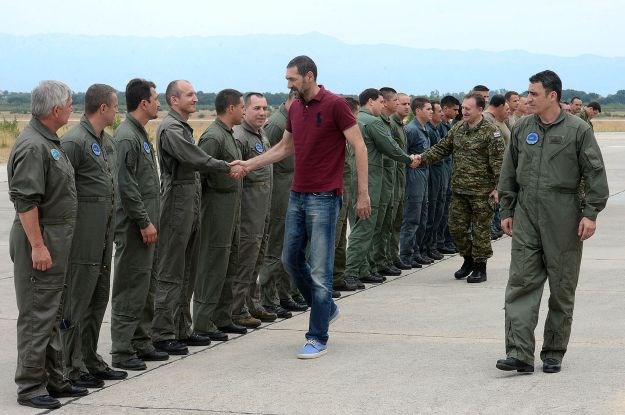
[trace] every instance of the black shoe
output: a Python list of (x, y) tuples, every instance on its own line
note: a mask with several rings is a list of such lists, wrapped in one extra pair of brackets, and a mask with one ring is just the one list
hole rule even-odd
[(453, 249), (446, 247), (439, 247), (441, 248), (437, 248), (437, 251), (442, 254), (447, 255), (451, 255), (456, 253), (457, 251), (454, 249)]
[(308, 306), (297, 302), (295, 301), (291, 298), (286, 298), (288, 299), (281, 299), (280, 301), (280, 305), (285, 309), (289, 311), (293, 311), (298, 312), (306, 311), (308, 308)]
[(438, 250), (434, 249), (433, 250), (429, 250), (427, 253), (427, 256), (435, 260), (440, 260), (444, 258), (443, 254), (441, 254)]
[(421, 264), (418, 262), (414, 260), (411, 260), (411, 267), (414, 268), (422, 268), (422, 264)]
[(386, 267), (382, 269), (377, 272), (383, 276), (385, 275), (388, 276), (399, 276), (401, 273), (402, 272), (398, 269), (394, 269), (390, 267)]
[(185, 339), (180, 339), (179, 342), (186, 345), (187, 346), (206, 346), (210, 345), (211, 341), (210, 337), (202, 335), (196, 333), (192, 333), (191, 336)]
[(445, 245), (445, 249), (450, 251), (454, 251), (451, 253), (458, 253), (458, 250), (456, 246), (452, 244), (448, 245)]
[(107, 366), (103, 371), (91, 373), (92, 376), (98, 379), (103, 380), (121, 380), (127, 378), (127, 372), (123, 371), (114, 370)]
[(294, 301), (299, 304), (304, 305), (308, 307), (308, 305), (304, 297), (299, 293), (296, 294), (291, 296)]
[(557, 373), (561, 371), (561, 361), (558, 360), (554, 358), (545, 358), (543, 362), (543, 369), (542, 369), (544, 373)]
[(186, 345), (174, 339), (166, 340), (152, 342), (156, 350), (168, 353), (170, 355), (186, 355), (189, 353)]
[(397, 268), (401, 270), (409, 270), (413, 267), (412, 266), (400, 260), (401, 261), (395, 261), (393, 265)]
[(121, 369), (135, 371), (139, 371), (146, 370), (147, 367), (144, 361), (138, 358), (131, 358), (124, 361), (118, 362), (113, 362), (112, 365), (113, 367)]
[(71, 385), (59, 391), (48, 391), (50, 395), (54, 398), (73, 397), (78, 397), (87, 395), (89, 393), (87, 389), (88, 388)]
[(376, 271), (371, 273), (371, 276), (379, 278), (383, 279), (382, 280), (382, 282), (384, 282), (388, 279), (387, 278)]
[(350, 280), (348, 281), (345, 277), (343, 280), (336, 283), (333, 283), (333, 288), (334, 290), (347, 291), (353, 291), (357, 290), (357, 285)]
[(350, 282), (351, 284), (356, 286), (356, 289), (361, 290), (359, 289), (364, 289), (366, 288), (364, 283), (359, 280), (358, 278), (351, 276), (345, 276), (345, 280)]
[(40, 395), (42, 396), (37, 396), (30, 399), (17, 399), (18, 404), (34, 408), (43, 409), (56, 409), (61, 407), (61, 402), (49, 395)]
[(219, 330), (225, 333), (242, 334), (246, 334), (247, 332), (247, 328), (233, 323), (230, 324), (230, 325), (218, 327)]
[(276, 314), (278, 318), (285, 319), (287, 319), (292, 317), (292, 313), (289, 311), (278, 305), (264, 305), (263, 307), (268, 311)]
[(376, 274), (371, 274), (367, 276), (360, 277), (359, 280), (364, 283), (372, 283), (379, 284), (377, 283), (382, 283), (385, 281), (379, 276), (374, 275)]
[(165, 352), (161, 351), (153, 350), (151, 352), (144, 354), (138, 355), (138, 359), (145, 361), (165, 361), (169, 359), (169, 354)]
[(203, 336), (207, 336), (209, 337), (211, 341), (228, 341), (228, 335), (220, 330), (204, 333), (202, 333)]
[(472, 272), (473, 268), (473, 258), (471, 257), (464, 257), (464, 261), (461, 267), (458, 271), (455, 272), (454, 277), (457, 279), (462, 279), (466, 277)]
[(336, 290), (333, 290), (332, 294), (332, 298), (340, 298), (341, 296), (341, 292)]
[(528, 364), (524, 362), (513, 357), (507, 357), (506, 359), (502, 359), (497, 361), (496, 366), (498, 369), (506, 371), (512, 371), (516, 370), (518, 372), (525, 373), (529, 373), (534, 372), (534, 366)]
[(96, 377), (89, 373), (81, 373), (78, 379), (70, 379), (71, 384), (78, 387), (89, 388), (100, 388), (104, 387), (105, 383), (104, 381)]
[(413, 262), (415, 262), (422, 265), (429, 265), (433, 263), (433, 260), (423, 256), (415, 256), (417, 257), (413, 257)]
[(486, 262), (475, 262), (474, 264), (473, 271), (467, 279), (467, 283), (478, 283), (485, 282), (487, 279), (486, 266)]

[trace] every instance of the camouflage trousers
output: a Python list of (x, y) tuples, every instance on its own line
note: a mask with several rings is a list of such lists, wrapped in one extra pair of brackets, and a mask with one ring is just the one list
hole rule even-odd
[(452, 195), (449, 214), (449, 229), (460, 254), (464, 257), (473, 257), (474, 261), (479, 262), (484, 262), (493, 255), (490, 236), (490, 227), (493, 215), (493, 204), (494, 200), (490, 199), (488, 195), (471, 195), (461, 194), (454, 192)]

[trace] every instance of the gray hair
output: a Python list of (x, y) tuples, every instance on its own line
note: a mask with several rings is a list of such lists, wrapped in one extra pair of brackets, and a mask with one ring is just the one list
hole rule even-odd
[(43, 117), (49, 114), (55, 106), (64, 106), (71, 97), (72, 93), (71, 89), (65, 84), (59, 81), (50, 80), (40, 81), (40, 84), (32, 91), (31, 98), (31, 112), (34, 117)]

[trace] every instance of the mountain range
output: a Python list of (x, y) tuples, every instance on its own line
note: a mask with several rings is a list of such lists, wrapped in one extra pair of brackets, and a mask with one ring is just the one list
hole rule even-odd
[(284, 76), (286, 63), (296, 55), (305, 54), (311, 56), (318, 65), (318, 82), (337, 93), (357, 94), (365, 88), (388, 86), (413, 95), (427, 94), (431, 91), (450, 92), (466, 91), (476, 84), (484, 84), (493, 89), (526, 90), (529, 76), (544, 69), (552, 69), (562, 77), (564, 89), (575, 89), (607, 95), (625, 87), (625, 57), (610, 58), (587, 54), (575, 57), (561, 57), (514, 50), (499, 52), (488, 52), (479, 49), (479, 44), (469, 51), (414, 48), (384, 44), (347, 44), (329, 36), (314, 32), (301, 35), (255, 35), (212, 37), (157, 37), (97, 36), (53, 34), (24, 36), (0, 34), (0, 91), (29, 92), (41, 79), (56, 79), (64, 81), (75, 91), (84, 91), (92, 83), (107, 83), (122, 91), (128, 80), (136, 76), (154, 81), (162, 92), (172, 79), (188, 79), (198, 91), (215, 92), (225, 88), (234, 88), (242, 91), (283, 92), (287, 90)]

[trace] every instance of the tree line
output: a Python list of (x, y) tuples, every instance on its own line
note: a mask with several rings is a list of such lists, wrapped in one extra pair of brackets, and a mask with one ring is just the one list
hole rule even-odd
[[(582, 99), (584, 103), (595, 101), (610, 108), (617, 108), (625, 106), (625, 90), (620, 90), (613, 94), (610, 94), (605, 97), (593, 92), (588, 92), (571, 89), (566, 89), (562, 91), (562, 100), (569, 101), (576, 96)], [(0, 91), (0, 111), (7, 111), (13, 113), (30, 113), (30, 93), (22, 92), (18, 92)], [(209, 92), (197, 91), (198, 103), (198, 109), (203, 110), (214, 110), (214, 105), (216, 94), (215, 92)], [(265, 92), (264, 94), (267, 99), (268, 103), (271, 107), (276, 107), (286, 100), (288, 93), (277, 93)], [(440, 93), (437, 89), (427, 94), (422, 94), (433, 100), (438, 100), (446, 95), (452, 95), (461, 100), (465, 92), (451, 92)], [(80, 112), (84, 109), (84, 92), (77, 92), (73, 94), (73, 103), (75, 111)], [(125, 95), (123, 91), (118, 92), (120, 112), (125, 112)], [(165, 93), (160, 93), (159, 98), (162, 109), (168, 109), (165, 99)], [(508, 91), (502, 88), (497, 90), (491, 90), (491, 96), (495, 94), (504, 94)], [(527, 91), (517, 91), (523, 95)]]

